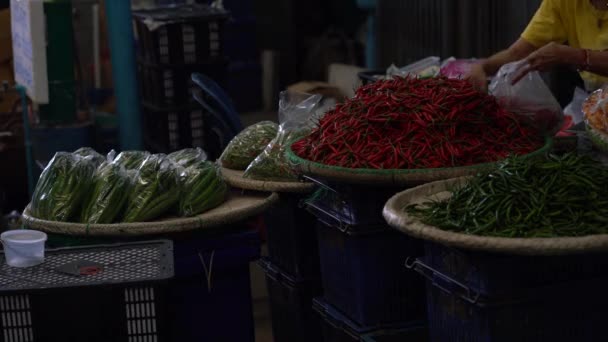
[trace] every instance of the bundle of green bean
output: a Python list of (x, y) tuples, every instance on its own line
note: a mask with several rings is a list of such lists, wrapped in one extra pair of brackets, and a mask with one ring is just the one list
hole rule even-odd
[(131, 183), (126, 170), (121, 166), (115, 163), (105, 162), (97, 170), (94, 177), (93, 191), (88, 195), (82, 214), (81, 220), (83, 223), (100, 224), (105, 224), (114, 223), (120, 216), (125, 208), (129, 195)]
[(568, 154), (564, 156), (550, 156), (546, 159), (534, 159), (526, 160), (510, 158), (501, 163), (496, 170), (472, 178), (465, 186), (454, 189), (451, 199), (436, 201), (406, 207), (406, 212), (418, 217), (425, 223), (446, 230), (475, 235), (487, 236), (532, 238), (539, 237), (573, 237), (608, 233), (608, 168), (587, 157)]
[(30, 208), (33, 215), (40, 219), (66, 222), (78, 216), (82, 201), (91, 188), (93, 175), (95, 171), (96, 167), (90, 158), (86, 158), (78, 155), (58, 151), (42, 173), (36, 186), (32, 199)]
[(172, 153), (168, 155), (168, 158), (178, 165), (186, 168), (197, 164), (200, 162), (207, 160), (207, 154), (200, 148), (189, 148), (181, 150)]
[(179, 200), (180, 192), (177, 170), (175, 164), (164, 155), (160, 154), (155, 154), (147, 157), (142, 163), (138, 171), (126, 211), (124, 222), (144, 222), (153, 220), (167, 213), (176, 206)]
[(105, 160), (106, 162), (106, 158), (93, 149), (89, 147), (82, 147), (75, 151), (74, 154), (83, 157), (90, 159), (97, 167), (101, 165)]
[(226, 197), (228, 188), (218, 172), (216, 165), (208, 161), (204, 161), (197, 164), (184, 170), (181, 175), (183, 192), (180, 199), (180, 214), (183, 216), (192, 216), (200, 214), (212, 209), (223, 203)]
[(141, 166), (143, 162), (150, 154), (149, 152), (141, 151), (124, 151), (117, 155), (113, 162), (116, 164), (123, 166), (127, 170), (137, 170)]

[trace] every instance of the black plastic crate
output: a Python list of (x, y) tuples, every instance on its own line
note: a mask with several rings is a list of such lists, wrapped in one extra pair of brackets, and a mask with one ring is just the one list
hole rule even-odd
[(424, 282), (416, 273), (403, 267), (403, 263), (406, 258), (423, 254), (422, 242), (414, 239), (383, 226), (372, 229), (368, 227), (352, 227), (347, 231), (342, 231), (336, 226), (320, 221), (317, 228), (324, 299), (358, 324), (369, 326), (379, 326), (422, 319), (425, 315)]
[(171, 241), (147, 242), (47, 250), (44, 263), (30, 268), (13, 268), (6, 265), (3, 256), (0, 262), (0, 342), (37, 341), (129, 341), (170, 341), (167, 311), (169, 303), (167, 294), (169, 281), (173, 276), (173, 254)]
[(265, 273), (269, 296), (272, 322), (273, 337), (275, 342), (298, 342), (321, 341), (321, 335), (320, 327), (314, 315), (312, 308), (312, 299), (322, 293), (319, 279), (301, 280), (297, 280), (275, 266), (268, 259), (262, 259), (258, 263)]
[(223, 27), (229, 16), (227, 12), (204, 5), (179, 5), (168, 7), (161, 7), (149, 10), (134, 11), (133, 15), (138, 41), (138, 52), (139, 58), (151, 63), (178, 65), (202, 63), (211, 59), (223, 56)]
[(221, 237), (185, 236), (175, 241), (175, 278), (171, 281), (170, 294), (170, 311), (173, 341), (185, 342), (206, 341), (233, 341), (254, 342), (254, 327), (250, 275), (250, 263), (260, 257), (260, 240), (257, 230), (227, 234)]
[(492, 296), (512, 293), (546, 285), (569, 281), (589, 279), (600, 277), (608, 277), (608, 254), (598, 254), (555, 256), (520, 256), (461, 250), (430, 242), (425, 242), (425, 256), (409, 265), (431, 275), (439, 281), (444, 278), (452, 284), (459, 284), (462, 291), (468, 293), (472, 299), (482, 296)]
[(331, 305), (321, 298), (317, 298), (313, 300), (313, 309), (319, 315), (323, 336), (323, 342), (348, 342), (371, 341), (425, 342), (428, 342), (428, 333), (425, 325), (420, 321), (409, 322), (385, 327), (381, 329), (357, 324), (344, 315)]
[(201, 107), (196, 104), (164, 109), (151, 105), (143, 104), (143, 120), (145, 129), (144, 134), (144, 140), (146, 148), (154, 152), (168, 153), (182, 148), (195, 147), (205, 148), (204, 123), (205, 125), (205, 112)]
[(308, 178), (308, 179), (317, 183), (320, 187), (306, 202), (307, 207), (314, 215), (323, 217), (331, 223), (341, 227), (370, 225), (371, 226), (386, 225), (386, 222), (382, 214), (384, 206), (389, 199), (398, 192), (405, 190), (405, 187), (360, 185), (341, 183), (325, 182)]
[(320, 277), (320, 269), (317, 236), (315, 228), (317, 221), (315, 217), (301, 207), (302, 195), (282, 193), (279, 200), (265, 213), (265, 220), (267, 232), (267, 243), (270, 260), (280, 268), (292, 275), (297, 279), (311, 279)]
[(608, 296), (606, 292), (607, 279), (564, 283), (530, 290), (513, 297), (504, 296), (471, 300), (469, 294), (460, 292), (458, 284), (439, 283), (430, 278), (427, 282), (427, 297), (430, 340), (434, 342), (452, 341), (457, 342), (534, 342), (541, 341), (564, 342), (579, 341), (583, 342), (608, 341), (604, 328), (605, 318), (608, 314)]
[(189, 103), (194, 103), (193, 94), (197, 91), (197, 87), (191, 79), (192, 73), (200, 73), (205, 75), (221, 85), (226, 85), (228, 66), (228, 61), (221, 59), (215, 59), (204, 63), (170, 66), (165, 66), (142, 62), (138, 63), (138, 70), (140, 86), (143, 102), (160, 107), (169, 107), (182, 106)]

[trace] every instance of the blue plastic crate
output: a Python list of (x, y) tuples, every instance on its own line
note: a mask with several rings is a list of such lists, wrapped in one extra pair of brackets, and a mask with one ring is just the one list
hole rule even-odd
[(456, 283), (473, 298), (480, 296), (491, 296), (510, 293), (561, 282), (588, 279), (598, 277), (608, 277), (608, 254), (598, 254), (555, 256), (518, 256), (461, 250), (430, 242), (425, 242), (425, 256), (412, 266), (425, 269), (427, 273), (433, 273), (435, 278), (443, 277), (449, 279), (452, 283)]
[(403, 267), (403, 262), (409, 257), (422, 254), (422, 242), (384, 227), (351, 227), (345, 232), (337, 227), (320, 221), (317, 227), (322, 279), (325, 299), (348, 317), (359, 324), (367, 326), (378, 326), (421, 319), (424, 317), (424, 282), (416, 273)]
[(315, 298), (313, 301), (313, 309), (319, 315), (322, 329), (324, 342), (357, 342), (383, 335), (397, 335), (397, 341), (402, 342), (424, 342), (428, 341), (426, 328), (423, 322), (419, 321), (415, 321), (392, 325), (388, 325), (382, 328), (375, 326), (367, 326), (358, 324), (342, 314), (341, 312), (321, 298)]
[(258, 263), (265, 273), (270, 303), (273, 336), (275, 342), (300, 342), (321, 341), (321, 331), (318, 322), (315, 318), (312, 308), (312, 299), (322, 293), (320, 279), (296, 280), (290, 275), (276, 267), (274, 264), (267, 259), (261, 259)]
[(253, 260), (258, 259), (260, 254), (260, 241), (257, 231), (250, 231), (243, 233), (236, 233), (216, 238), (185, 238), (174, 241), (175, 277), (171, 286), (170, 296), (173, 340), (182, 342), (197, 341), (254, 341), (254, 330), (250, 283), (249, 263)]
[(427, 286), (428, 319), (429, 323), (430, 340), (434, 342), (536, 342), (540, 341), (563, 342), (583, 342), (608, 341), (604, 326), (608, 311), (608, 296), (605, 291), (608, 281), (600, 280), (567, 283), (534, 289), (514, 297), (499, 297), (480, 299), (472, 302), (467, 294), (451, 291), (449, 286), (428, 281)]
[(280, 199), (265, 214), (265, 221), (267, 232), (267, 242), (269, 258), (276, 265), (290, 274), (296, 279), (305, 279), (320, 278), (320, 270), (316, 229), (316, 218), (300, 206), (303, 195), (280, 193)]
[(317, 216), (321, 216), (328, 220), (333, 224), (344, 227), (351, 226), (362, 226), (367, 225), (372, 226), (385, 225), (386, 222), (382, 214), (384, 206), (389, 198), (401, 191), (406, 189), (402, 187), (390, 187), (359, 185), (327, 182), (308, 178), (310, 180), (315, 182), (320, 186), (318, 190), (310, 196), (306, 203), (308, 210)]

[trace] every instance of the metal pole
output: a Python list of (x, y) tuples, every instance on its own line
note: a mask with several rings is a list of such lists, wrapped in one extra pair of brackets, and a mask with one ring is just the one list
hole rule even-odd
[(141, 114), (139, 100), (139, 93), (136, 70), (136, 61), (134, 45), (135, 41), (133, 31), (130, 0), (105, 0), (106, 15), (112, 66), (112, 71), (119, 123), (119, 130), (121, 150), (136, 150), (143, 149)]

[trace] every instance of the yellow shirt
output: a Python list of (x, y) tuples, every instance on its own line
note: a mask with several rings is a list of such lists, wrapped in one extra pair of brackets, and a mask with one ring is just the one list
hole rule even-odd
[[(522, 38), (537, 47), (541, 47), (551, 42), (565, 43), (573, 47), (601, 51), (608, 50), (608, 11), (598, 11), (589, 0), (544, 0), (526, 30), (522, 33)], [(581, 75), (585, 82), (588, 90), (597, 89), (608, 82), (608, 78), (582, 71)]]

